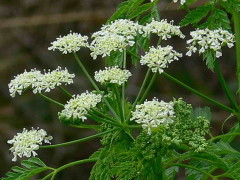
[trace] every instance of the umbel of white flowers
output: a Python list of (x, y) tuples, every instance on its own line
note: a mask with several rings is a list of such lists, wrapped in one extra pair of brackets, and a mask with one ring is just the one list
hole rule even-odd
[(87, 47), (89, 46), (88, 41), (87, 43), (88, 37), (86, 36), (82, 36), (81, 34), (72, 32), (70, 31), (71, 32), (67, 35), (62, 37), (61, 36), (55, 41), (51, 43), (52, 46), (47, 49), (55, 51), (56, 49), (60, 51), (64, 54), (70, 53), (74, 53), (80, 50), (81, 47)]
[(96, 72), (95, 71), (95, 76), (94, 76), (96, 81), (101, 82), (99, 83), (104, 84), (111, 83), (121, 85), (126, 82), (131, 75), (130, 71), (127, 70), (123, 70), (116, 66), (114, 67), (105, 67), (105, 70), (100, 70)]
[(12, 161), (16, 161), (18, 156), (19, 158), (26, 157), (36, 156), (37, 154), (35, 151), (39, 149), (39, 146), (43, 144), (43, 142), (46, 143), (51, 144), (50, 142), (53, 138), (52, 136), (48, 136), (45, 130), (37, 128), (37, 129), (32, 128), (31, 130), (28, 130), (24, 128), (22, 133), (17, 133), (12, 140), (9, 140), (7, 141), (8, 143), (13, 145), (10, 149), (11, 152), (13, 153), (14, 157), (12, 160)]
[(92, 38), (93, 40), (90, 46), (90, 50), (92, 51), (91, 56), (95, 59), (96, 59), (98, 55), (102, 55), (102, 57), (109, 56), (112, 51), (116, 51), (119, 50), (120, 52), (128, 46), (133, 46), (135, 43), (134, 39), (137, 35), (138, 33), (142, 34), (142, 26), (137, 23), (127, 19), (119, 19), (114, 21), (109, 24), (105, 25), (102, 26), (101, 30), (94, 33), (93, 32)]
[(174, 21), (170, 21), (170, 23), (168, 23), (166, 19), (160, 20), (162, 21), (157, 21), (153, 19), (152, 20), (151, 22), (146, 24), (146, 26), (143, 26), (143, 36), (146, 36), (152, 33), (155, 34), (157, 34), (162, 40), (166, 40), (172, 37), (173, 36), (178, 36), (183, 39), (185, 38), (185, 35), (181, 32), (180, 27), (180, 26), (173, 25)]
[(68, 101), (66, 105), (65, 103), (64, 109), (60, 112), (59, 111), (58, 115), (60, 119), (64, 118), (69, 119), (78, 119), (82, 121), (82, 122), (87, 119), (86, 115), (87, 115), (89, 110), (92, 108), (96, 107), (96, 106), (100, 101), (101, 103), (102, 96), (99, 94), (95, 94), (91, 92), (86, 91), (86, 92), (79, 95), (74, 95), (73, 98)]
[(52, 71), (48, 70), (49, 71), (44, 71), (43, 75), (39, 70), (33, 69), (31, 69), (28, 73), (25, 69), (25, 72), (14, 77), (14, 79), (10, 82), (8, 86), (9, 86), (10, 95), (14, 98), (17, 92), (20, 96), (27, 88), (29, 88), (33, 89), (34, 94), (39, 93), (43, 92), (41, 91), (48, 92), (58, 86), (71, 84), (73, 83), (73, 79), (75, 76), (74, 74), (70, 74), (67, 69), (63, 69), (60, 67), (56, 68), (58, 69)]
[(198, 29), (194, 31), (190, 32), (190, 34), (192, 37), (192, 39), (188, 40), (186, 43), (190, 45), (187, 47), (188, 51), (185, 55), (190, 56), (197, 51), (201, 54), (205, 53), (208, 50), (213, 51), (217, 59), (218, 58), (222, 56), (221, 47), (226, 45), (230, 48), (234, 46), (235, 39), (233, 34), (232, 34), (227, 31), (220, 28), (215, 30), (209, 30), (208, 28), (206, 29)]
[(147, 65), (150, 69), (151, 67), (152, 72), (157, 72), (157, 70), (160, 74), (163, 72), (165, 68), (167, 68), (170, 63), (174, 61), (180, 59), (178, 58), (182, 57), (182, 54), (175, 51), (172, 46), (168, 46), (164, 47), (158, 46), (157, 48), (153, 47), (150, 48), (149, 52), (148, 52), (143, 56), (141, 57), (140, 61), (141, 65)]
[(146, 101), (142, 104), (136, 106), (136, 110), (132, 112), (132, 118), (129, 120), (133, 121), (137, 122), (135, 123), (142, 124), (142, 129), (147, 129), (149, 135), (151, 135), (152, 131), (152, 128), (157, 128), (160, 124), (164, 124), (173, 123), (174, 121), (174, 102), (170, 101), (171, 102), (157, 101), (159, 100), (155, 98), (151, 101)]

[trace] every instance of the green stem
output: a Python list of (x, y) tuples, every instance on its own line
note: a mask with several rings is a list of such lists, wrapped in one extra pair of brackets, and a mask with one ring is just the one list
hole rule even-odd
[(222, 137), (233, 136), (240, 135), (240, 133), (229, 133), (227, 134), (216, 136), (208, 140), (208, 142), (211, 142), (216, 140), (219, 139), (224, 138)]
[(149, 68), (146, 74), (143, 82), (141, 86), (137, 96), (127, 117), (125, 122), (128, 122), (130, 118), (131, 114), (131, 113), (135, 108), (140, 98), (144, 91), (144, 89), (146, 85), (151, 74), (151, 69)]
[[(122, 112), (123, 120), (122, 118), (123, 122), (125, 118), (125, 98), (126, 88), (126, 84), (125, 81), (122, 85), (122, 106), (121, 110), (122, 108)], [(123, 54), (123, 69), (126, 69), (126, 49), (124, 49)]]
[(58, 168), (54, 171), (42, 179), (42, 180), (46, 180), (50, 177), (53, 176), (55, 177), (57, 173), (65, 169), (75, 165), (82, 164), (86, 163), (95, 162), (99, 159), (96, 158), (92, 158), (94, 159), (86, 159), (72, 162), (64, 165)]
[(170, 163), (168, 167), (176, 166), (183, 167), (187, 168), (192, 169), (206, 175), (212, 178), (214, 178), (214, 176), (200, 169), (193, 166), (187, 165), (186, 164), (172, 163), (171, 165)]
[(202, 98), (208, 101), (209, 102), (210, 102), (221, 108), (226, 110), (234, 114), (237, 114), (234, 112), (236, 111), (232, 109), (227, 106), (224, 105), (210, 98), (194, 89), (185, 84), (177, 79), (168, 74), (164, 72), (162, 74), (169, 79), (178, 84), (182, 86), (186, 89), (197, 95)]
[(84, 138), (83, 138), (76, 140), (63, 143), (52, 145), (50, 145), (40, 146), (40, 149), (44, 149), (55, 148), (62, 147), (78, 143), (86, 141), (97, 138), (98, 137), (100, 137), (104, 135), (114, 131), (116, 129), (113, 129), (97, 134)]
[[(99, 88), (92, 78), (88, 72), (85, 68), (81, 61), (77, 55), (78, 54), (74, 53), (73, 54), (80, 67), (89, 80), (93, 86), (99, 93), (101, 92)], [(120, 122), (121, 120), (117, 114), (107, 100), (103, 95), (103, 99), (110, 110), (116, 118), (116, 120), (117, 118)]]
[(117, 103), (120, 116), (122, 120), (124, 119), (122, 107), (121, 99), (119, 91), (117, 84), (113, 84), (112, 87), (113, 87), (113, 91), (115, 95)]
[(74, 96), (64, 88), (61, 86), (59, 86), (59, 89), (65, 94), (70, 97)]
[(64, 104), (61, 104), (61, 103), (54, 100), (46, 96), (41, 93), (38, 93), (40, 96), (44, 98), (50, 102), (51, 102), (58, 105), (62, 107), (64, 107)]
[(151, 69), (149, 68), (146, 74), (143, 82), (136, 98), (133, 104), (133, 106), (131, 110), (131, 111), (135, 109), (135, 107), (137, 104), (141, 96), (144, 91), (144, 89), (146, 86), (148, 80), (151, 74)]
[(233, 95), (229, 89), (227, 84), (220, 69), (219, 65), (217, 60), (214, 61), (214, 66), (218, 76), (218, 78), (223, 89), (228, 99), (232, 106), (236, 111), (237, 112), (239, 111), (238, 106), (233, 97)]
[(237, 72), (238, 86), (240, 90), (240, 13), (235, 11), (233, 11), (232, 16), (233, 14), (234, 28), (235, 35), (236, 41), (236, 56)]
[(103, 123), (104, 122), (108, 124), (110, 124), (114, 126), (122, 127), (122, 125), (114, 121), (110, 121), (103, 118), (97, 116), (93, 113), (89, 112), (89, 115), (86, 116), (89, 117), (91, 119), (96, 121), (97, 122)]
[(80, 125), (68, 125), (75, 128), (86, 129), (90, 129), (99, 130), (100, 128), (100, 126), (98, 125), (91, 125), (84, 124)]
[(154, 73), (154, 74), (149, 84), (148, 85), (147, 90), (146, 88), (145, 92), (139, 102), (140, 104), (143, 103), (143, 102), (146, 98), (150, 91), (154, 83), (157, 78), (158, 72)]
[(116, 121), (116, 120), (108, 116), (95, 108), (91, 108), (92, 111), (96, 114), (102, 116), (107, 119), (112, 121)]

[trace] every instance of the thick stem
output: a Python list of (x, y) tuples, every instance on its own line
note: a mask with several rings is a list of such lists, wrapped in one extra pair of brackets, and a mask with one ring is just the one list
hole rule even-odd
[(76, 140), (63, 143), (52, 145), (40, 146), (40, 149), (44, 149), (53, 148), (62, 147), (78, 143), (86, 141), (99, 137), (103, 136), (103, 135), (114, 131), (116, 129), (113, 129), (97, 134), (84, 138)]
[(64, 107), (64, 104), (62, 104), (46, 96), (41, 93), (38, 93), (40, 96), (44, 98), (50, 102), (51, 102), (58, 105), (62, 107)]
[(185, 84), (177, 79), (168, 74), (164, 72), (162, 74), (169, 79), (178, 84), (182, 86), (186, 89), (197, 95), (202, 98), (208, 101), (209, 102), (210, 102), (221, 108), (226, 110), (234, 114), (237, 114), (234, 112), (236, 111), (232, 109), (212, 99), (201, 93)]
[[(74, 54), (73, 54), (80, 67), (89, 80), (93, 86), (99, 93), (101, 92), (99, 88), (88, 72), (77, 55), (75, 52)], [(116, 120), (117, 118), (120, 122), (121, 120), (117, 114), (109, 103), (107, 99), (104, 97), (103, 98), (103, 99), (106, 104), (110, 110), (116, 118)]]
[(238, 106), (235, 100), (234, 100), (232, 92), (230, 91), (226, 82), (221, 71), (217, 60), (215, 60), (214, 65), (216, 71), (218, 76), (218, 78), (223, 89), (228, 99), (232, 106), (236, 111), (237, 112), (239, 111)]
[(238, 86), (240, 90), (240, 13), (235, 11), (232, 13), (233, 17), (234, 25), (234, 29), (236, 41), (236, 56), (237, 72)]
[[(125, 98), (126, 88), (126, 84), (125, 81), (122, 85), (122, 106), (121, 110), (122, 108), (122, 113), (123, 119), (122, 119), (124, 122), (125, 118)], [(124, 49), (123, 54), (123, 69), (126, 69), (126, 49)]]
[(113, 87), (113, 91), (115, 95), (118, 107), (119, 113), (120, 116), (123, 121), (124, 118), (123, 112), (122, 108), (123, 108), (120, 95), (119, 89), (117, 85), (118, 84), (113, 84), (112, 87)]

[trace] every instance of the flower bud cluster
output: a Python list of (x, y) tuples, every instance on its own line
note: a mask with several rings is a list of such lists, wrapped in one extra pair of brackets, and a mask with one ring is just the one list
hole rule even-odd
[(95, 94), (91, 92), (86, 91), (86, 92), (79, 95), (75, 95), (65, 104), (64, 108), (58, 115), (60, 119), (66, 118), (67, 119), (77, 119), (82, 121), (82, 122), (87, 119), (86, 115), (87, 115), (90, 108), (94, 108), (100, 101), (101, 103), (102, 96), (99, 94)]
[(51, 43), (52, 46), (47, 49), (55, 51), (56, 49), (62, 52), (63, 54), (74, 53), (80, 50), (81, 47), (87, 47), (89, 46), (88, 41), (87, 43), (88, 38), (87, 36), (83, 36), (79, 33), (74, 33), (70, 31), (71, 32), (67, 35), (62, 37), (61, 36), (55, 41)]
[(175, 51), (172, 46), (168, 46), (164, 47), (158, 46), (157, 48), (153, 47), (150, 48), (149, 52), (148, 52), (143, 56), (141, 57), (140, 61), (141, 65), (146, 65), (153, 70), (151, 71), (153, 72), (157, 72), (157, 71), (161, 74), (164, 70), (164, 69), (168, 67), (169, 64), (175, 60), (178, 60), (181, 56), (182, 58), (182, 54)]
[(215, 30), (211, 30), (207, 28), (208, 29), (198, 29), (194, 31), (193, 30), (190, 34), (192, 37), (192, 39), (188, 40), (186, 43), (190, 45), (187, 47), (188, 51), (186, 54), (187, 56), (191, 56), (193, 52), (194, 53), (198, 51), (200, 55), (201, 54), (205, 53), (207, 50), (211, 50), (215, 54), (216, 58), (218, 58), (222, 56), (221, 47), (226, 45), (230, 48), (234, 46), (235, 38), (234, 40), (234, 35), (225, 30), (224, 30), (220, 28)]
[(146, 101), (142, 104), (136, 106), (136, 110), (132, 112), (132, 117), (130, 120), (142, 125), (143, 129), (147, 129), (149, 136), (152, 132), (152, 128), (156, 128), (161, 124), (166, 124), (173, 123), (175, 115), (173, 105), (174, 105), (172, 101), (168, 102), (169, 103), (162, 101), (157, 101), (159, 100), (155, 98), (151, 101)]
[(25, 71), (25, 72), (14, 77), (14, 79), (9, 83), (9, 87), (10, 95), (14, 98), (17, 92), (20, 96), (27, 88), (32, 88), (34, 94), (39, 93), (43, 92), (42, 91), (46, 92), (50, 92), (50, 90), (55, 88), (55, 87), (63, 85), (71, 84), (73, 83), (73, 79), (75, 76), (74, 74), (70, 74), (67, 69), (63, 69), (59, 67), (55, 70), (51, 71), (49, 70), (44, 72), (44, 74), (43, 74), (39, 71), (35, 69), (33, 69), (29, 72)]
[(160, 20), (162, 21), (157, 21), (153, 19), (152, 20), (151, 22), (146, 24), (147, 25), (143, 27), (144, 36), (151, 34), (151, 33), (156, 34), (164, 40), (166, 40), (172, 37), (173, 36), (178, 36), (183, 39), (185, 37), (181, 31), (180, 28), (180, 26), (177, 26), (173, 25), (173, 22), (175, 21), (170, 21), (170, 23), (168, 23), (166, 19)]
[(18, 156), (19, 158), (26, 157), (36, 156), (37, 154), (35, 151), (39, 149), (39, 145), (42, 145), (43, 141), (45, 143), (51, 144), (50, 142), (53, 138), (52, 136), (48, 136), (45, 130), (37, 128), (37, 129), (32, 128), (31, 130), (28, 130), (24, 128), (22, 133), (17, 133), (12, 140), (9, 140), (7, 141), (8, 143), (13, 145), (10, 149), (11, 152), (13, 153), (14, 157), (12, 160), (12, 161), (16, 161)]
[(95, 72), (95, 80), (101, 83), (101, 84), (105, 84), (110, 83), (121, 85), (126, 82), (131, 75), (130, 71), (126, 70), (123, 70), (116, 66), (114, 67), (105, 67), (105, 70), (100, 70), (97, 72)]

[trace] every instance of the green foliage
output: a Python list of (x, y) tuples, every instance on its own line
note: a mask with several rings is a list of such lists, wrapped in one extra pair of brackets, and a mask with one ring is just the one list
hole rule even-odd
[(238, 12), (240, 11), (240, 1), (238, 0), (228, 0), (226, 1), (219, 1), (219, 4), (223, 7), (224, 7), (225, 10), (230, 13)]
[(140, 16), (144, 13), (152, 8), (155, 4), (155, 2), (141, 4), (145, 1), (143, 0), (129, 0), (121, 3), (118, 7), (116, 12), (109, 18), (107, 22), (109, 22), (113, 21), (117, 19), (124, 19), (126, 18), (131, 19)]
[(213, 8), (213, 5), (212, 4), (208, 4), (210, 5), (201, 6), (197, 8), (196, 9), (191, 11), (190, 13), (186, 15), (184, 19), (182, 19), (182, 21), (180, 23), (181, 26), (186, 26), (190, 24), (193, 24), (194, 25), (198, 23), (204, 18), (208, 15), (209, 11)]
[(39, 158), (29, 158), (31, 159), (21, 161), (21, 164), (23, 167), (16, 166), (12, 167), (11, 171), (6, 173), (6, 177), (2, 178), (2, 180), (25, 180), (29, 179), (37, 174), (38, 174), (46, 170), (47, 170), (51, 169), (45, 165)]
[(216, 59), (214, 52), (210, 50), (208, 50), (204, 52), (203, 57), (203, 58), (206, 62), (207, 67), (213, 72), (214, 72), (214, 62)]
[(199, 28), (208, 28), (213, 30), (214, 29), (222, 28), (223, 29), (227, 30), (231, 32), (230, 20), (229, 19), (227, 13), (223, 10), (215, 8), (215, 10), (214, 8), (211, 15), (207, 20), (207, 21), (199, 26)]

